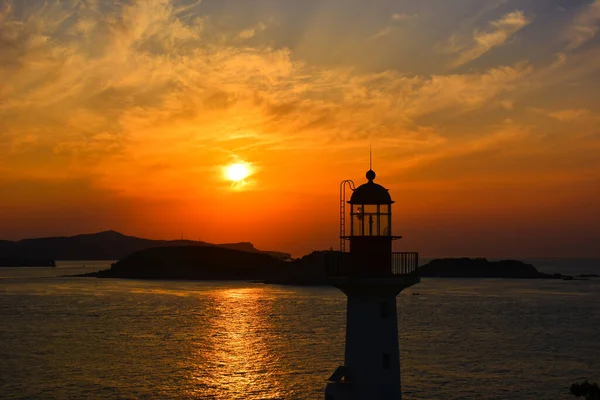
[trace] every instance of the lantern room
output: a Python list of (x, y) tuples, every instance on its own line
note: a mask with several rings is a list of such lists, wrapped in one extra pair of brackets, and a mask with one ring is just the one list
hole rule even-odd
[(374, 171), (370, 169), (366, 174), (367, 182), (353, 189), (352, 194), (348, 203), (350, 207), (350, 225), (349, 236), (341, 235), (342, 240), (348, 239), (350, 244), (351, 262), (350, 273), (356, 276), (392, 276), (393, 257), (392, 252), (392, 241), (401, 237), (392, 235), (392, 199), (387, 189), (374, 182), (376, 175)]
[(378, 236), (391, 237), (391, 223), (392, 219), (391, 208), (393, 202), (387, 188), (373, 182), (376, 176), (374, 170), (369, 170), (366, 174), (368, 182), (360, 186), (354, 190), (350, 199), (349, 203), (351, 207), (350, 232), (350, 237), (371, 236)]

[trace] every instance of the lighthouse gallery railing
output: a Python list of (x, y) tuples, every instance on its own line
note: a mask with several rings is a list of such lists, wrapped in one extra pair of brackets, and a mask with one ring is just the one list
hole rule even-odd
[(393, 252), (391, 265), (392, 271), (392, 275), (410, 275), (416, 273), (418, 266), (418, 252)]
[[(413, 275), (417, 274), (419, 252), (392, 252), (391, 263), (389, 272), (391, 276)], [(327, 275), (330, 277), (346, 277), (352, 275), (350, 253), (345, 253), (332, 251), (328, 253), (327, 268)]]

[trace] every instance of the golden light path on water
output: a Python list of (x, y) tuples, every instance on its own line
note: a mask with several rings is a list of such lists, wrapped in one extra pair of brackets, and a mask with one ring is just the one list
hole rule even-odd
[(199, 324), (209, 324), (199, 329), (206, 332), (207, 341), (206, 346), (193, 348), (190, 361), (197, 364), (197, 368), (190, 371), (189, 378), (194, 389), (190, 389), (189, 397), (214, 398), (238, 398), (258, 396), (267, 399), (280, 399), (286, 396), (279, 391), (282, 385), (271, 371), (281, 370), (280, 361), (277, 355), (265, 340), (272, 328), (266, 317), (272, 312), (273, 300), (264, 288), (236, 288), (213, 292), (215, 317), (209, 320), (199, 319)]

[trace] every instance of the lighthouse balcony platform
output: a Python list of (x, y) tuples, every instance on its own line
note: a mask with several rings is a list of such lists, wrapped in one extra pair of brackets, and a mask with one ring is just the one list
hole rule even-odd
[(383, 260), (374, 258), (371, 260), (353, 258), (351, 253), (335, 252), (328, 253), (327, 271), (327, 275), (330, 282), (335, 286), (357, 285), (366, 286), (395, 286), (408, 287), (420, 282), (420, 278), (418, 272), (418, 252), (392, 252), (390, 257), (385, 257)]
[(417, 275), (419, 254), (418, 252), (392, 252), (388, 268), (386, 261), (383, 267), (369, 268), (369, 265), (359, 265), (352, 257), (351, 253), (339, 252), (332, 251), (328, 253), (327, 268), (327, 275), (330, 277), (346, 277), (355, 276), (379, 278), (399, 276), (412, 276)]

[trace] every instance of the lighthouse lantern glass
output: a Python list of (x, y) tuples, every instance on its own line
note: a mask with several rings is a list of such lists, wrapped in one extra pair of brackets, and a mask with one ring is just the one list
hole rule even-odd
[(352, 204), (351, 217), (351, 232), (352, 236), (391, 236), (391, 207), (387, 204)]

